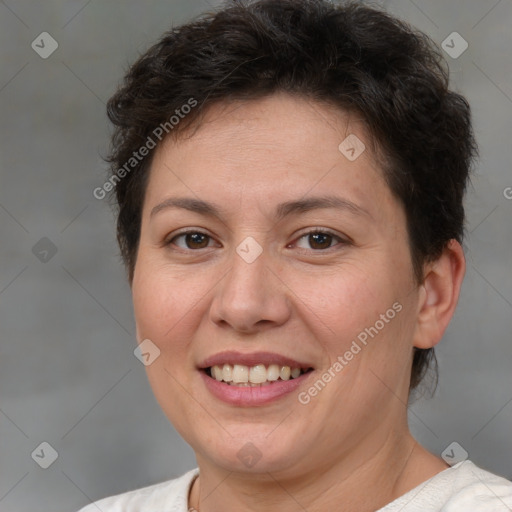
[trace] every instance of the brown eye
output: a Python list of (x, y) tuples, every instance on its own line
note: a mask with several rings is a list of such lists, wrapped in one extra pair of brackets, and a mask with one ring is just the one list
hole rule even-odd
[(302, 235), (297, 242), (297, 246), (302, 249), (305, 249), (319, 251), (329, 249), (337, 244), (334, 242), (343, 243), (343, 241), (340, 237), (325, 231), (311, 231)]
[(330, 247), (333, 239), (332, 235), (324, 233), (314, 233), (308, 235), (308, 239), (310, 246), (314, 249), (326, 249)]
[[(191, 232), (182, 233), (176, 236), (169, 241), (168, 245), (174, 244), (175, 245), (182, 249), (202, 249), (208, 247), (212, 238), (202, 232), (190, 231)], [(179, 240), (183, 241), (180, 243), (176, 242)]]

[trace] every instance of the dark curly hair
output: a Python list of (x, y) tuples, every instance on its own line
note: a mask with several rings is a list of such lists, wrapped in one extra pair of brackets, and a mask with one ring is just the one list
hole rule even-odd
[[(422, 283), (424, 263), (437, 259), (451, 238), (462, 242), (464, 229), (463, 199), (472, 160), (477, 152), (472, 129), (469, 105), (463, 97), (448, 89), (449, 75), (445, 61), (434, 43), (425, 35), (381, 10), (354, 2), (332, 3), (326, 0), (265, 0), (244, 2), (232, 0), (220, 11), (206, 14), (168, 32), (130, 67), (121, 86), (108, 102), (108, 115), (115, 127), (110, 155), (107, 159), (111, 166), (110, 190), (114, 188), (118, 209), (117, 234), (122, 256), (131, 282), (137, 255), (143, 202), (153, 150), (165, 136), (179, 137), (187, 128), (199, 124), (206, 109), (215, 103), (233, 100), (250, 100), (281, 92), (298, 95), (327, 104), (344, 112), (355, 112), (362, 118), (378, 155), (389, 187), (405, 208), (413, 269), (418, 282)], [(416, 388), (435, 359), (433, 349), (415, 349), (411, 377), (411, 389)]]

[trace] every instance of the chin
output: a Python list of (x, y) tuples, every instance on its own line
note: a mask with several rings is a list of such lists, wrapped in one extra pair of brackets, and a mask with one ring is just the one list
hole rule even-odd
[[(286, 471), (295, 466), (305, 459), (302, 455), (304, 448), (304, 440), (291, 434), (283, 437), (282, 433), (272, 433), (278, 424), (268, 425), (259, 424), (253, 427), (246, 425), (242, 426), (238, 425), (236, 429), (236, 435), (230, 436), (226, 431), (218, 438), (218, 431), (214, 435), (216, 439), (215, 446), (211, 443), (204, 445), (204, 433), (197, 433), (202, 436), (197, 444), (193, 439), (187, 440), (197, 454), (201, 454), (198, 458), (198, 462), (207, 458), (216, 466), (231, 472), (257, 474), (263, 474)], [(299, 446), (302, 450), (298, 451)]]

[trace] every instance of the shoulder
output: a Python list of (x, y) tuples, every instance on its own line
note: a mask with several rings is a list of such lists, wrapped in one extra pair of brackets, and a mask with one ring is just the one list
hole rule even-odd
[(512, 482), (477, 466), (467, 459), (439, 473), (397, 499), (378, 511), (380, 512), (508, 512), (512, 511)]
[(159, 509), (163, 509), (175, 512), (187, 511), (188, 507), (187, 503), (189, 490), (192, 483), (198, 474), (198, 469), (194, 469), (175, 479), (131, 491), (99, 500), (81, 509), (79, 512), (96, 512), (100, 510), (103, 512), (152, 512)]
[(453, 493), (443, 508), (443, 512), (457, 512), (470, 510), (476, 512), (509, 512), (512, 508), (512, 482), (483, 469), (468, 461), (464, 461), (460, 466), (458, 472), (454, 473), (453, 488)]

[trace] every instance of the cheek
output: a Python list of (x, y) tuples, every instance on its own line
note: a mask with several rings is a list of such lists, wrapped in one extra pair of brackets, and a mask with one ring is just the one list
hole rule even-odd
[(387, 279), (383, 278), (384, 273), (362, 261), (357, 262), (345, 262), (331, 272), (320, 274), (309, 273), (298, 276), (289, 275), (289, 280), (294, 283), (293, 287), (296, 294), (309, 309), (329, 327), (334, 331), (342, 333), (351, 331), (357, 327), (363, 327), (391, 306), (397, 291)]
[(331, 273), (327, 274), (293, 276), (289, 273), (288, 278), (293, 284), (294, 291), (300, 300), (295, 302), (303, 320), (307, 318), (308, 327), (323, 347), (331, 362), (351, 349), (354, 354), (348, 354), (353, 371), (359, 366), (386, 360), (407, 357), (407, 343), (411, 335), (413, 308), (409, 307), (412, 295), (410, 291), (411, 284), (404, 271), (394, 267), (393, 262), (383, 258), (376, 258), (372, 260), (347, 262)]
[(152, 364), (145, 367), (146, 373), (156, 399), (174, 426), (186, 437), (186, 419), (183, 413), (189, 406), (187, 399), (188, 395), (182, 391), (189, 386), (188, 381), (190, 374), (189, 346), (194, 332), (193, 324), (194, 304), (197, 308), (197, 294), (192, 287), (188, 287), (182, 280), (155, 266), (145, 265), (146, 261), (142, 258), (138, 261), (132, 285), (133, 306), (136, 323), (138, 340), (149, 339), (160, 349), (160, 355)]
[(142, 260), (138, 263), (134, 276), (132, 291), (134, 311), (139, 336), (153, 337), (162, 342), (172, 336), (173, 331), (186, 329), (188, 319), (196, 314), (201, 305), (200, 298), (205, 295), (208, 288), (206, 284), (202, 283), (201, 279), (180, 275), (169, 269), (155, 267)]

